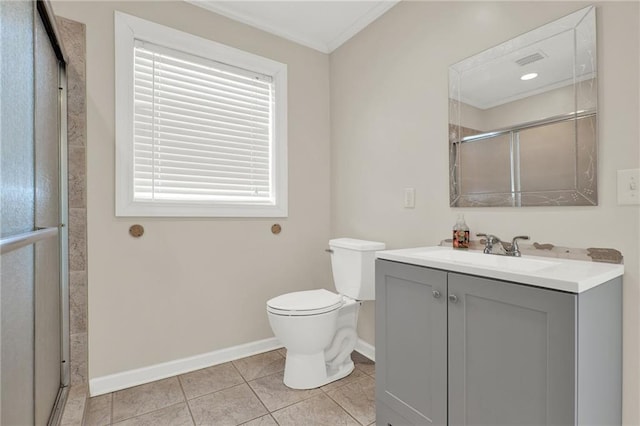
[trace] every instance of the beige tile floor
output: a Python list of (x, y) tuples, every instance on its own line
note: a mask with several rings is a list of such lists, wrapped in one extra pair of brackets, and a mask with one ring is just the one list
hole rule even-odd
[(306, 390), (292, 390), (283, 385), (284, 350), (280, 349), (124, 390), (91, 398), (86, 403), (83, 424), (87, 426), (103, 426), (110, 425), (129, 426), (234, 425), (261, 426), (335, 426), (340, 425), (367, 426), (375, 424), (375, 363), (355, 351), (352, 355), (356, 368), (351, 375), (318, 389)]

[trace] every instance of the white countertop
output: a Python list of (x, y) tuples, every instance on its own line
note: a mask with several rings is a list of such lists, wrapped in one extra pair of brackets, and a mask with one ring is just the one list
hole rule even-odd
[(624, 274), (624, 265), (617, 264), (583, 261), (549, 257), (528, 256), (524, 255), (518, 258), (496, 255), (483, 254), (482, 251), (468, 250), (455, 250), (449, 247), (433, 246), (394, 250), (376, 251), (377, 258), (450, 271), (532, 285), (557, 290), (575, 293), (583, 292)]

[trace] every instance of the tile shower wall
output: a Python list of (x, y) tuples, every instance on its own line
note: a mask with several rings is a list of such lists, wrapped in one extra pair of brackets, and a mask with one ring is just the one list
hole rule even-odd
[(85, 84), (86, 80), (85, 61), (86, 56), (85, 25), (65, 18), (58, 17), (57, 21), (63, 43), (69, 59), (67, 66), (68, 90), (67, 98), (68, 102), (68, 174), (69, 196), (69, 265), (70, 347), (70, 368), (72, 385), (87, 383), (87, 273), (86, 180), (86, 95)]

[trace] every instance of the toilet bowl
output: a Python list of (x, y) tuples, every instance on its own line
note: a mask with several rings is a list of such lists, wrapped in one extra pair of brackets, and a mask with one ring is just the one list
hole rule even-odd
[(284, 377), (284, 385), (296, 389), (313, 389), (349, 375), (355, 369), (350, 354), (354, 350), (357, 340), (356, 326), (361, 300), (373, 300), (375, 291), (374, 274), (375, 251), (385, 249), (383, 243), (345, 238), (330, 240), (330, 248), (334, 281), (339, 294), (323, 289), (294, 292), (272, 298), (267, 303), (267, 313), (270, 325), (275, 335), (287, 350)]

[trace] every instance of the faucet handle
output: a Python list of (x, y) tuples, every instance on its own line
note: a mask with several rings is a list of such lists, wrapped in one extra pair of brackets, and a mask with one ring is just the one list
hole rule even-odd
[(484, 237), (486, 238), (485, 243), (485, 247), (483, 251), (486, 254), (492, 254), (493, 244), (497, 242), (500, 242), (499, 238), (491, 234), (481, 233), (476, 233), (476, 236), (480, 237)]
[(531, 237), (524, 235), (520, 235), (522, 236), (517, 236), (513, 237), (512, 242), (512, 244), (516, 244), (517, 246), (517, 240), (529, 240), (530, 238)]
[(518, 240), (529, 240), (530, 238), (531, 237), (524, 235), (520, 235), (522, 236), (517, 236), (513, 237), (510, 249), (510, 251), (513, 255), (514, 256), (518, 257), (521, 255), (520, 252), (518, 244)]
[(489, 242), (492, 244), (498, 242), (500, 242), (500, 239), (496, 236), (491, 234), (481, 233), (476, 233), (476, 236), (481, 237), (485, 237), (488, 243)]
[(476, 236), (481, 237), (485, 237), (487, 242), (491, 243), (495, 242), (496, 238), (495, 236), (491, 234), (481, 233), (476, 233)]

